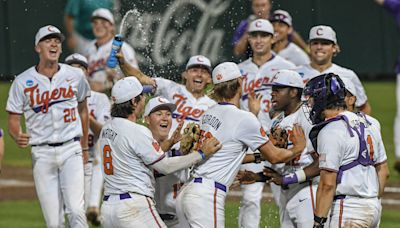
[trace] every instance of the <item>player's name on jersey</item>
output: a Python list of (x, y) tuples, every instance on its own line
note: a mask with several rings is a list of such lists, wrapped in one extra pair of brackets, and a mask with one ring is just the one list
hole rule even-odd
[(207, 124), (214, 128), (216, 131), (220, 127), (222, 123), (219, 119), (214, 116), (206, 114), (206, 115), (203, 116), (202, 120), (202, 124)]
[(116, 137), (118, 134), (114, 131), (111, 129), (104, 129), (102, 133), (102, 137), (105, 138), (109, 139), (113, 141), (114, 141)]

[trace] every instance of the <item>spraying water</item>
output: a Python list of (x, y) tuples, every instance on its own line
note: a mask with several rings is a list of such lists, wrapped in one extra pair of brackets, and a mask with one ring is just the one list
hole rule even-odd
[[(142, 20), (141, 13), (136, 9), (132, 9), (128, 11), (127, 11), (121, 21), (121, 23), (119, 29), (119, 34), (123, 35), (125, 34), (127, 29), (133, 26), (133, 21), (134, 22), (136, 22), (134, 25), (139, 27), (138, 28), (141, 30), (143, 30), (142, 25)], [(133, 19), (130, 24), (127, 20), (130, 15), (132, 15), (131, 19)]]

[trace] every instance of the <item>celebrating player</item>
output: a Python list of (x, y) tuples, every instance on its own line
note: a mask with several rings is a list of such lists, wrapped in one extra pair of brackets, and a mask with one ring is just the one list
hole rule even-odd
[(292, 18), (288, 12), (283, 10), (275, 10), (269, 21), (273, 24), (275, 35), (275, 42), (273, 45), (273, 51), (280, 56), (293, 63), (297, 66), (307, 64), (310, 62), (309, 58), (306, 52), (298, 46), (289, 40), (289, 36), (293, 31), (292, 22)]
[[(35, 38), (35, 50), (39, 56), (39, 63), (17, 76), (10, 89), (6, 109), (9, 113), (8, 120), (9, 132), (19, 147), (25, 148), (32, 145), (33, 174), (36, 190), (47, 227), (60, 227), (63, 220), (60, 216), (65, 203), (70, 227), (87, 227), (84, 205), (84, 178), (83, 161), (87, 162), (88, 152), (88, 111), (86, 98), (90, 96), (90, 89), (82, 70), (58, 62), (61, 52), (61, 44), (64, 38), (59, 29), (53, 26), (49, 25), (39, 29)], [(27, 132), (25, 134), (21, 127), (21, 114), (25, 116)]]
[[(88, 220), (92, 222), (93, 225), (100, 226), (100, 221), (99, 212), (101, 195), (103, 183), (103, 177), (101, 169), (101, 162), (100, 153), (98, 150), (97, 140), (103, 124), (110, 118), (110, 101), (106, 95), (92, 90), (91, 95), (87, 100), (89, 112), (90, 113), (89, 120), (90, 125), (88, 138), (89, 154), (88, 164), (87, 162), (84, 168), (85, 180), (85, 207)], [(65, 59), (65, 63), (74, 67), (77, 67), (83, 70), (86, 76), (88, 76), (87, 71), (88, 63), (86, 57), (76, 53), (69, 56)], [(92, 85), (89, 77), (87, 77), (89, 81), (89, 85)]]
[[(219, 150), (221, 146), (215, 138), (208, 139), (202, 146), (199, 151), (194, 152), (184, 156), (172, 157), (166, 157), (159, 144), (152, 136), (151, 130), (134, 122), (139, 118), (144, 106), (145, 99), (142, 94), (143, 88), (139, 81), (134, 77), (126, 77), (116, 82), (112, 90), (112, 98), (114, 102), (111, 109), (112, 120), (107, 122), (102, 129), (100, 136), (100, 147), (103, 154), (103, 169), (105, 182), (104, 189), (104, 201), (101, 210), (104, 227), (166, 227), (156, 210), (153, 199), (154, 197), (154, 184), (153, 169), (162, 174), (168, 174), (181, 169), (187, 168), (204, 159)], [(137, 216), (130, 216), (133, 214)]]
[[(242, 96), (240, 100), (241, 109), (253, 112), (260, 120), (264, 129), (269, 129), (271, 120), (269, 112), (271, 104), (270, 98), (271, 88), (265, 85), (269, 82), (274, 74), (281, 69), (290, 69), (295, 68), (295, 65), (279, 56), (273, 54), (271, 50), (273, 39), (274, 30), (272, 25), (268, 20), (259, 19), (252, 22), (249, 26), (249, 42), (254, 56), (239, 64), (243, 77), (242, 90)], [(258, 227), (260, 218), (261, 209), (260, 205), (264, 183), (256, 183), (248, 185), (241, 185), (243, 195), (239, 215), (239, 222), (240, 226), (248, 228), (253, 227)], [(264, 165), (260, 163), (244, 164), (241, 169), (250, 170), (256, 172), (261, 172)], [(249, 153), (253, 153), (251, 150)]]
[[(117, 66), (116, 70), (107, 68), (106, 64), (111, 52), (112, 44), (115, 33), (115, 24), (113, 15), (108, 9), (100, 8), (93, 12), (92, 19), (93, 33), (96, 39), (90, 43), (87, 51), (88, 53), (88, 71), (92, 81), (96, 81), (96, 84), (92, 83), (92, 90), (99, 92), (104, 92), (105, 89), (111, 88), (113, 80), (124, 76)], [(136, 68), (138, 68), (138, 65), (133, 48), (128, 43), (124, 42), (121, 47), (121, 51), (124, 55), (126, 60)]]
[(327, 219), (329, 210), (331, 210), (329, 227), (344, 227), (348, 226), (377, 227), (381, 211), (381, 204), (379, 198), (383, 192), (389, 172), (386, 159), (387, 159), (379, 128), (376, 124), (364, 115), (346, 111), (345, 98), (345, 86), (338, 75), (330, 73), (318, 76), (310, 80), (306, 85), (304, 93), (308, 100), (308, 105), (312, 108), (310, 112), (310, 118), (316, 126), (311, 130), (310, 138), (316, 151), (319, 155), (320, 180), (317, 192), (317, 198), (314, 219), (314, 227), (323, 227)]
[[(166, 152), (166, 156), (171, 157), (180, 156), (175, 154), (170, 150), (172, 145), (173, 145), (180, 140), (181, 136), (180, 132), (182, 125), (176, 129), (171, 138), (167, 139), (172, 125), (172, 114), (176, 107), (173, 103), (170, 103), (167, 99), (160, 97), (156, 97), (149, 100), (144, 110), (145, 121), (149, 128), (155, 140), (160, 144), (162, 149)], [(178, 190), (184, 181), (186, 181), (186, 175), (183, 181), (180, 179), (182, 172), (177, 172), (165, 175), (155, 172), (155, 190), (154, 199), (156, 203), (156, 208), (161, 218), (169, 228), (175, 227), (179, 228), (181, 226), (176, 215), (175, 203)]]
[(223, 148), (205, 161), (195, 166), (192, 173), (192, 178), (182, 189), (177, 198), (177, 211), (180, 222), (186, 227), (224, 227), (224, 207), (226, 194), (236, 175), (245, 156), (248, 146), (254, 151), (258, 149), (266, 159), (273, 163), (288, 161), (301, 153), (305, 146), (305, 140), (304, 135), (298, 126), (294, 127), (293, 132), (293, 140), (294, 146), (289, 150), (274, 147), (268, 140), (265, 132), (260, 123), (254, 115), (248, 112), (239, 109), (243, 81), (239, 68), (235, 63), (230, 62), (226, 62), (217, 66), (213, 71), (214, 94), (219, 103), (208, 110), (203, 116), (201, 120), (201, 134), (200, 145), (209, 138), (216, 138), (223, 144)]
[(309, 35), (310, 57), (312, 63), (299, 67), (297, 70), (305, 82), (321, 74), (330, 73), (336, 74), (343, 78), (345, 77), (350, 79), (356, 87), (357, 99), (356, 107), (361, 111), (367, 114), (371, 114), (371, 108), (368, 102), (364, 88), (355, 72), (340, 66), (332, 62), (333, 57), (339, 53), (339, 47), (337, 43), (336, 33), (330, 26), (318, 25), (311, 28)]

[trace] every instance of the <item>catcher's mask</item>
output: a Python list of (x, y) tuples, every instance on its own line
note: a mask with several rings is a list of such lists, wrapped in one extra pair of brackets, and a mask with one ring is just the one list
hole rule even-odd
[(321, 114), (326, 109), (340, 101), (344, 101), (345, 95), (345, 87), (343, 82), (338, 75), (331, 73), (320, 75), (310, 80), (306, 85), (304, 89), (303, 94), (305, 98), (308, 102), (308, 104), (311, 109), (310, 114), (310, 118), (313, 124), (317, 124), (325, 120), (324, 119)]

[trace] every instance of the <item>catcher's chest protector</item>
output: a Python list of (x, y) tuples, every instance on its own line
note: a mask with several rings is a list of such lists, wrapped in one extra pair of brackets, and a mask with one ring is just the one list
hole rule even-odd
[(339, 115), (314, 126), (310, 132), (309, 137), (312, 143), (314, 149), (317, 153), (317, 138), (319, 133), (322, 129), (324, 127), (329, 123), (341, 120), (345, 122), (348, 131), (351, 137), (354, 137), (354, 133), (355, 131), (359, 139), (359, 153), (357, 159), (345, 165), (340, 166), (337, 176), (336, 183), (340, 185), (344, 170), (345, 171), (348, 170), (358, 165), (369, 166), (374, 165), (373, 157), (370, 157), (369, 147), (367, 147), (367, 142), (365, 138), (365, 128), (371, 124), (363, 113), (357, 113), (358, 117), (363, 119), (358, 126), (351, 126), (347, 117), (343, 115)]

